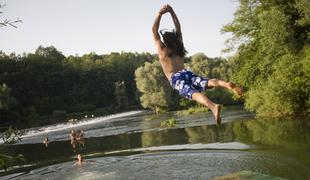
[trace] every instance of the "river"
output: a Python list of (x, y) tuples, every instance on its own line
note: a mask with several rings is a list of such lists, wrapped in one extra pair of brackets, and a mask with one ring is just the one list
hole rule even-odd
[[(157, 115), (147, 111), (132, 111), (104, 117), (95, 117), (82, 120), (75, 124), (64, 123), (26, 130), (21, 142), (7, 146), (11, 153), (23, 154), (26, 160), (23, 166), (14, 167), (5, 172), (0, 172), (0, 179), (107, 179), (211, 179), (233, 173), (245, 172), (263, 176), (267, 179), (278, 178), (304, 180), (310, 179), (310, 119), (304, 118), (288, 119), (255, 119), (254, 114), (240, 109), (224, 109), (222, 115), (222, 124), (219, 128), (215, 123), (210, 113), (198, 113), (190, 115), (181, 115), (175, 112), (165, 113)], [(70, 143), (69, 133), (71, 129), (84, 131), (86, 140), (85, 145), (73, 149)], [(75, 163), (77, 154), (81, 154), (84, 158), (84, 162), (80, 164)], [(175, 124), (163, 127), (163, 123), (170, 119), (176, 119)], [(44, 137), (48, 137), (50, 142), (46, 148), (42, 143)]]

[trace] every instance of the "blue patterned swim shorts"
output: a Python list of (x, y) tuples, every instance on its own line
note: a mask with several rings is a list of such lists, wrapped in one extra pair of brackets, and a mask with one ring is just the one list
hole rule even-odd
[(192, 73), (192, 72), (185, 69), (184, 69), (175, 73), (171, 76), (170, 83), (173, 88), (174, 89), (178, 91), (180, 95), (188, 99), (192, 99), (192, 97), (193, 93), (197, 92), (201, 92), (206, 90), (208, 82), (208, 79), (204, 78)]

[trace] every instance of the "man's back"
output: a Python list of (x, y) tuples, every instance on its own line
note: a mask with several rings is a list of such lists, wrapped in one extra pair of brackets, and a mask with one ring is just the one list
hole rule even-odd
[(171, 57), (168, 56), (169, 50), (170, 49), (165, 48), (164, 47), (162, 51), (159, 51), (159, 59), (165, 75), (169, 81), (170, 79), (172, 74), (173, 74), (183, 69), (184, 69), (184, 57), (175, 56)]
[[(173, 74), (183, 69), (184, 69), (184, 56), (186, 52), (184, 48), (183, 43), (181, 29), (179, 21), (175, 13), (172, 8), (168, 5), (165, 6), (165, 7), (161, 9), (155, 21), (152, 29), (153, 33), (154, 40), (157, 47), (160, 62), (163, 69), (164, 73), (168, 80), (170, 80), (172, 74)], [(165, 12), (169, 12), (171, 14), (175, 27), (175, 31), (169, 32), (165, 32), (161, 35), (163, 35), (163, 39), (165, 43), (162, 42), (158, 33), (158, 30), (160, 21), (162, 14), (167, 13)]]

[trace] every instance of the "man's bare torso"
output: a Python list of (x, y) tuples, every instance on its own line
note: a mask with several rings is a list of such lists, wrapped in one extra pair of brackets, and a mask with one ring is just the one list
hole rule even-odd
[(173, 74), (183, 69), (184, 69), (184, 57), (175, 56), (173, 57), (169, 57), (168, 54), (169, 49), (168, 51), (166, 48), (159, 54), (159, 60), (163, 69), (163, 71), (168, 80), (170, 80), (172, 74)]

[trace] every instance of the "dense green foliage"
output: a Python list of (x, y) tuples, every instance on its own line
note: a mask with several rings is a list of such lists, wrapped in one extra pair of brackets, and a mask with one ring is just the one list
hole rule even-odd
[(310, 57), (310, 48), (309, 44), (310, 40), (310, 0), (290, 0), (286, 1), (278, 0), (240, 0), (240, 5), (238, 10), (235, 14), (235, 19), (223, 28), (223, 32), (232, 32), (233, 36), (228, 42), (228, 44), (238, 45), (237, 54), (230, 60), (233, 64), (233, 75), (232, 79), (243, 86), (247, 91), (245, 101), (247, 108), (256, 111), (259, 116), (271, 116), (275, 117), (295, 114), (306, 113), (310, 107), (310, 85), (309, 81)]
[(22, 164), (25, 160), (23, 156), (24, 155), (18, 154), (13, 156), (10, 154), (14, 154), (7, 148), (7, 144), (11, 144), (21, 140), (21, 132), (15, 128), (14, 128), (10, 126), (10, 127), (0, 135), (2, 136), (1, 139), (3, 140), (3, 144), (0, 144), (0, 170), (6, 170), (10, 167), (16, 165)]
[(162, 70), (160, 63), (156, 61), (151, 64), (152, 63), (145, 63), (144, 66), (137, 69), (135, 75), (136, 75), (136, 79), (137, 87), (142, 94), (141, 98), (140, 96), (141, 103), (143, 107), (152, 109), (156, 111), (168, 109), (173, 109), (173, 107), (175, 107), (174, 99), (176, 99), (176, 95), (174, 93), (173, 89), (170, 87), (169, 82), (166, 78)]
[[(159, 62), (155, 61), (154, 63), (146, 63), (141, 67), (137, 69), (135, 74), (136, 78), (137, 87), (143, 95), (140, 98), (143, 107), (152, 109), (157, 111), (161, 110), (169, 110), (179, 108), (184, 108), (192, 106), (196, 104), (192, 101), (190, 101), (177, 95), (177, 92), (172, 89), (168, 81), (163, 72)], [(225, 59), (215, 58), (214, 59), (206, 57), (203, 53), (197, 53), (188, 59), (188, 62), (185, 64), (186, 68), (191, 70), (195, 73), (202, 76), (209, 78), (216, 78), (225, 80), (229, 80), (231, 74), (231, 70), (230, 65)], [(231, 94), (224, 89), (215, 88), (217, 89), (211, 89), (206, 92), (207, 96), (211, 99), (218, 103), (225, 104), (230, 104), (228, 105), (239, 103), (233, 99)]]
[[(6, 170), (10, 167), (14, 166), (15, 165), (19, 165), (25, 162), (25, 161), (22, 155), (20, 154), (13, 156), (1, 153), (0, 154), (0, 170)], [(0, 150), (3, 151), (3, 146), (0, 146)]]
[(14, 100), (10, 95), (11, 90), (10, 89), (6, 84), (0, 84), (0, 110), (3, 109), (8, 109), (8, 107), (12, 104)]
[[(220, 58), (209, 58), (205, 55), (202, 53), (197, 53), (191, 57), (191, 61), (185, 65), (187, 69), (191, 70), (198, 75), (206, 77), (210, 79), (214, 78), (219, 79), (226, 81), (230, 81), (230, 79), (232, 72), (231, 65), (227, 60)], [(223, 104), (226, 105), (231, 105), (240, 103), (240, 101), (236, 101), (232, 98), (232, 94), (227, 89), (221, 88), (213, 88), (205, 92), (208, 98), (217, 103)]]
[(1, 124), (7, 123), (12, 124), (19, 122), (35, 122), (40, 117), (48, 115), (54, 115), (54, 119), (62, 119), (66, 117), (67, 113), (91, 111), (101, 108), (118, 108), (124, 110), (133, 106), (139, 106), (139, 100), (134, 75), (135, 70), (145, 62), (151, 62), (156, 56), (146, 53), (112, 53), (108, 55), (97, 55), (92, 53), (81, 56), (72, 56), (66, 57), (54, 47), (40, 47), (34, 53), (24, 54), (22, 56), (13, 54), (9, 55), (2, 53), (0, 55), (0, 102), (1, 106), (0, 110), (1, 120)]

